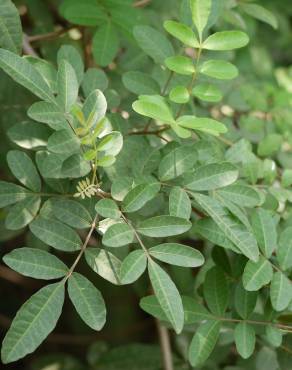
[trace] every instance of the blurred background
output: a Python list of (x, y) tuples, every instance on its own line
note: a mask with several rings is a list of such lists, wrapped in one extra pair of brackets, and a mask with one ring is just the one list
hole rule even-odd
[[(274, 14), (278, 23), (278, 29), (267, 14), (250, 14), (240, 6), (251, 2), (232, 0), (219, 0), (218, 5), (218, 20), (213, 28), (221, 30), (233, 28), (245, 30), (251, 38), (250, 45), (232, 56), (240, 70), (240, 77), (224, 87), (224, 102), (216, 109), (226, 122), (232, 121), (238, 129), (228, 135), (233, 139), (245, 137), (255, 145), (268, 171), (272, 164), (264, 158), (269, 157), (278, 165), (292, 170), (292, 0), (268, 0), (256, 1)], [(80, 51), (87, 67), (98, 68), (100, 72), (100, 81), (112, 111), (127, 110), (135, 97), (125, 89), (121, 77), (125, 71), (149, 69), (147, 57), (142, 53), (132, 36), (132, 29), (137, 24), (148, 24), (164, 32), (162, 24), (165, 19), (187, 18), (181, 0), (144, 0), (140, 1), (116, 0), (100, 1), (113, 21), (118, 38), (109, 43), (110, 55), (107, 61), (100, 60), (99, 50), (100, 42), (96, 34), (103, 23), (102, 18), (96, 17), (93, 22), (86, 20), (85, 7), (95, 1), (21, 0), (15, 0), (15, 4), (20, 14), (24, 35), (23, 49), (25, 54), (39, 56), (55, 63), (58, 48), (65, 43), (75, 45)], [(104, 330), (100, 333), (94, 333), (83, 324), (70, 303), (66, 302), (61, 318), (56, 329), (34, 354), (14, 364), (0, 367), (4, 369), (51, 370), (111, 369), (122, 370), (160, 370), (160, 353), (154, 319), (139, 309), (139, 297), (145, 293), (147, 282), (142, 279), (132, 287), (116, 287), (103, 280), (80, 264), (80, 270), (99, 286), (106, 302), (109, 316)], [(26, 112), (35, 99), (29, 92), (18, 86), (0, 70), (0, 175), (2, 180), (14, 181), (6, 163), (6, 154), (9, 149), (16, 147), (17, 139), (12, 128), (18, 123), (29, 122)], [(2, 338), (20, 305), (42, 286), (42, 282), (23, 277), (8, 268), (1, 261), (0, 266), (0, 333)], [(6, 230), (4, 220), (6, 210), (0, 210), (0, 258), (14, 248), (25, 246), (47, 248), (26, 229), (15, 232)], [(244, 369), (253, 370), (255, 365), (235, 363), (228, 341), (222, 340), (207, 364), (206, 369)], [(180, 281), (186, 282), (180, 288), (185, 292), (192, 287), (193, 276), (190, 271), (184, 272), (176, 268), (174, 276), (180, 276)], [(283, 352), (281, 370), (292, 370), (292, 353)], [(22, 139), (23, 148), (33, 140), (42, 140), (37, 131), (34, 138), (25, 137), (25, 124)], [(279, 369), (270, 361), (263, 361), (256, 370)], [(186, 340), (183, 336), (177, 339), (176, 346), (177, 352), (185, 350)], [(70, 256), (62, 254), (62, 260), (70, 262)], [(70, 10), (73, 4), (78, 10), (78, 15)], [(158, 67), (151, 72), (154, 76), (160, 73)], [(262, 353), (262, 359), (269, 359), (268, 354)], [(179, 365), (178, 369), (185, 368)]]

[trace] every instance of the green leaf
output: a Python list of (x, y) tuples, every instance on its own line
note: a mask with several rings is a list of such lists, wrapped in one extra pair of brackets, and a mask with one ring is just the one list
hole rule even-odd
[(201, 304), (191, 297), (183, 296), (182, 298), (184, 310), (185, 318), (185, 324), (189, 325), (194, 323), (201, 322), (204, 320), (208, 320), (213, 319), (213, 315)]
[(205, 278), (204, 285), (204, 297), (207, 304), (211, 312), (215, 315), (219, 317), (223, 316), (227, 308), (229, 299), (229, 284), (225, 275), (224, 271), (219, 267), (215, 266), (208, 271)]
[(222, 197), (216, 192), (214, 192), (214, 197), (218, 199), (222, 206), (226, 207), (227, 210), (239, 221), (252, 233), (252, 229), (248, 218), (246, 213), (244, 209), (238, 206), (226, 198)]
[(283, 270), (287, 270), (292, 267), (292, 227), (288, 227), (280, 234), (278, 250), (276, 251), (277, 255), (277, 259), (280, 265)]
[(270, 258), (273, 252), (277, 246), (277, 232), (275, 222), (271, 213), (265, 209), (259, 208), (253, 212), (252, 217), (252, 224), (253, 230), (260, 248), (265, 257)]
[(32, 195), (12, 206), (9, 210), (7, 216), (5, 220), (5, 227), (10, 230), (17, 230), (22, 228), (29, 224), (36, 216), (39, 210), (41, 202), (41, 198), (38, 196)]
[(201, 100), (209, 102), (218, 102), (223, 98), (222, 94), (220, 90), (217, 86), (207, 83), (202, 83), (195, 86), (192, 91), (192, 95), (200, 99)]
[(22, 306), (19, 310), (8, 331), (3, 341), (1, 353), (3, 363), (7, 364), (15, 361), (34, 351), (52, 331), (55, 327), (61, 313), (64, 300), (64, 282), (49, 285), (43, 288), (36, 293), (26, 302)]
[(283, 137), (279, 134), (275, 133), (270, 133), (265, 136), (259, 143), (257, 152), (259, 156), (264, 157), (272, 156), (279, 151), (280, 151), (283, 141)]
[(131, 92), (137, 95), (141, 95), (145, 94), (152, 95), (159, 94), (160, 90), (160, 88), (157, 82), (149, 75), (145, 73), (137, 71), (131, 71), (124, 73), (122, 76), (122, 81), (125, 87)]
[(175, 21), (167, 20), (169, 21), (165, 21), (163, 25), (166, 31), (179, 40), (184, 44), (190, 47), (197, 48), (199, 47), (199, 43), (197, 39), (195, 34), (190, 27), (182, 23), (180, 23)]
[(238, 183), (231, 185), (222, 189), (218, 190), (217, 193), (224, 198), (230, 201), (231, 201), (239, 206), (249, 207), (252, 208), (260, 205), (261, 201), (261, 198), (259, 193), (254, 189), (250, 186), (249, 186), (242, 184), (236, 184)]
[(118, 131), (112, 131), (112, 132), (104, 136), (101, 140), (97, 146), (97, 151), (100, 152), (108, 156), (115, 156), (121, 151), (123, 144), (123, 138), (122, 134)]
[(95, 206), (95, 209), (98, 214), (105, 218), (119, 219), (121, 217), (121, 213), (116, 202), (110, 199), (100, 199)]
[(278, 271), (274, 273), (271, 283), (270, 292), (271, 301), (273, 308), (277, 311), (281, 311), (285, 310), (288, 306), (292, 299), (292, 287), (291, 282), (282, 272)]
[(123, 261), (121, 265), (120, 274), (120, 279), (122, 284), (130, 284), (136, 281), (144, 272), (147, 266), (147, 258), (145, 252), (142, 250), (135, 250), (130, 253)]
[(171, 128), (179, 138), (184, 139), (190, 138), (192, 134), (191, 134), (190, 130), (184, 128), (180, 126), (177, 122), (172, 122), (174, 123), (170, 123), (171, 127)]
[(36, 122), (26, 121), (27, 122), (22, 122), (14, 125), (7, 130), (7, 135), (12, 142), (23, 148), (28, 149), (32, 149), (46, 146), (49, 135), (50, 136), (51, 132), (50, 128), (40, 125)]
[(273, 269), (271, 264), (268, 260), (261, 256), (257, 262), (250, 261), (246, 264), (242, 278), (243, 284), (245, 289), (249, 291), (256, 291), (262, 288), (262, 287), (270, 282), (273, 276)]
[(74, 46), (70, 45), (62, 45), (58, 51), (57, 56), (58, 65), (60, 66), (62, 60), (66, 60), (73, 68), (75, 72), (76, 77), (77, 77), (78, 84), (79, 86), (83, 78), (84, 72), (84, 66), (82, 58), (80, 53)]
[(149, 260), (148, 267), (149, 276), (154, 292), (161, 307), (172, 325), (177, 334), (178, 334), (182, 331), (184, 323), (184, 314), (182, 302), (180, 295), (175, 285), (169, 276), (158, 264), (151, 260)]
[(183, 86), (177, 86), (173, 88), (172, 88), (169, 94), (169, 99), (174, 102), (178, 104), (184, 104), (188, 102), (190, 97), (190, 96), (189, 92), (187, 88)]
[(106, 321), (106, 309), (105, 304), (103, 298), (101, 294), (93, 284), (86, 278), (79, 273), (73, 272), (73, 274), (69, 277), (68, 282), (68, 290), (69, 296), (76, 310), (82, 319), (87, 325), (93, 329), (98, 331), (102, 329)]
[(160, 181), (167, 181), (179, 176), (185, 172), (191, 169), (198, 160), (198, 155), (196, 150), (195, 145), (183, 145), (185, 146), (180, 146), (174, 149), (164, 156), (160, 162), (158, 172)]
[[(264, 370), (268, 368), (270, 370), (278, 370), (280, 361), (278, 363), (278, 358), (281, 359), (285, 356), (287, 360), (288, 359), (289, 360), (285, 363), (288, 363), (288, 370), (290, 365), (289, 363), (290, 359), (290, 355), (288, 358), (284, 355), (284, 351), (280, 351), (280, 356), (277, 356), (277, 353), (274, 348), (270, 348), (265, 345), (258, 351), (256, 358), (256, 366), (257, 370)], [(285, 364), (284, 367), (286, 367)]]
[(57, 98), (58, 102), (67, 114), (76, 102), (78, 95), (78, 90), (79, 86), (75, 71), (69, 62), (64, 59), (60, 61), (57, 78), (57, 84), (58, 94)]
[(278, 347), (281, 346), (283, 337), (283, 333), (282, 332), (279, 328), (272, 326), (274, 325), (269, 325), (267, 326), (266, 327), (266, 338), (270, 344), (274, 347)]
[[(192, 298), (187, 296), (182, 296), (182, 300), (184, 312), (184, 316), (185, 324), (190, 325), (199, 322), (203, 320), (208, 320), (213, 319), (213, 316), (209, 313), (205, 307)], [(165, 321), (169, 321), (161, 307), (155, 295), (143, 297), (140, 301), (140, 307), (146, 312), (160, 320)]]
[(49, 102), (41, 101), (35, 103), (31, 105), (27, 112), (28, 116), (35, 121), (48, 124), (48, 126), (55, 130), (59, 130), (61, 128), (68, 128), (68, 124), (65, 120), (64, 113), (60, 107), (55, 104)]
[(76, 201), (71, 200), (59, 199), (52, 199), (52, 210), (55, 217), (60, 221), (74, 228), (81, 229), (91, 228), (90, 227), (92, 223), (92, 217), (88, 211), (83, 205)]
[(85, 26), (97, 26), (103, 21), (107, 19), (107, 15), (101, 5), (94, 1), (83, 1), (83, 2), (71, 0), (66, 0), (62, 2), (60, 7), (60, 11), (64, 18), (70, 22), (74, 24)]
[(173, 187), (170, 192), (169, 197), (169, 212), (171, 216), (175, 216), (187, 219), (189, 219), (191, 215), (192, 209), (190, 200), (188, 195), (185, 190), (179, 187)]
[(22, 187), (15, 184), (3, 181), (0, 181), (0, 207), (2, 208), (15, 203), (23, 200), (27, 198), (31, 193), (28, 192), (28, 190)]
[(151, 237), (164, 237), (182, 234), (183, 233), (189, 230), (191, 226), (191, 222), (185, 219), (177, 217), (165, 215), (166, 216), (156, 216), (149, 219), (143, 220), (138, 226), (137, 231), (142, 234)]
[(115, 163), (116, 159), (114, 156), (110, 155), (106, 155), (104, 156), (100, 159), (97, 162), (97, 166), (102, 167), (109, 167), (113, 165)]
[(203, 209), (214, 221), (223, 232), (230, 241), (235, 244), (238, 249), (247, 257), (253, 261), (258, 261), (259, 256), (259, 252), (256, 240), (252, 234), (248, 231), (244, 225), (238, 222), (231, 217), (226, 209), (216, 200), (210, 197), (200, 194), (195, 194), (194, 192), (193, 196), (195, 200)]
[(135, 101), (132, 106), (134, 111), (144, 116), (149, 117), (153, 119), (167, 123), (174, 123), (174, 118), (171, 111), (164, 98), (158, 95), (143, 95), (139, 97), (139, 100)]
[(247, 323), (243, 322), (238, 324), (237, 324), (235, 328), (234, 333), (236, 348), (241, 357), (245, 359), (249, 358), (253, 353), (255, 348), (255, 343), (256, 339), (255, 336), (255, 332), (253, 326)]
[(182, 116), (178, 118), (177, 123), (179, 126), (190, 129), (204, 132), (215, 136), (219, 136), (219, 134), (228, 132), (227, 131), (227, 129), (225, 125), (215, 120), (209, 118), (201, 117), (190, 116), (186, 115), (187, 116)]
[(109, 81), (105, 73), (102, 69), (93, 68), (89, 68), (84, 75), (83, 81), (81, 86), (85, 96), (86, 97), (93, 91), (99, 89), (97, 90), (103, 91), (107, 89)]
[(179, 74), (186, 75), (190, 75), (194, 74), (195, 70), (195, 67), (193, 62), (192, 59), (184, 56), (174, 56), (170, 57), (165, 60), (165, 64), (170, 70)]
[(68, 271), (67, 266), (60, 260), (55, 256), (51, 254), (46, 251), (34, 248), (29, 248), (25, 247), (16, 249), (11, 252), (3, 257), (3, 261), (12, 269), (25, 276), (32, 277), (32, 278), (49, 280), (50, 279), (56, 279), (65, 276)]
[(120, 274), (121, 262), (117, 257), (108, 251), (97, 248), (87, 248), (85, 252), (85, 257), (88, 264), (92, 269), (94, 271), (103, 278), (108, 281), (119, 286), (120, 282), (120, 277), (119, 279)]
[(133, 212), (134, 212), (140, 209), (148, 202), (156, 196), (160, 189), (160, 184), (157, 182), (150, 183), (150, 182), (146, 184), (140, 184), (136, 186), (132, 189), (129, 192), (125, 197), (123, 201), (122, 206), (123, 211), (128, 213)]
[(116, 223), (108, 228), (104, 235), (102, 239), (102, 243), (107, 246), (110, 247), (120, 247), (132, 243), (134, 239), (134, 232), (133, 230), (128, 224), (124, 223)]
[(70, 177), (71, 178), (77, 178), (86, 176), (91, 170), (91, 167), (89, 162), (85, 160), (84, 160), (82, 156), (78, 154), (73, 154), (62, 163), (61, 170), (61, 177), (66, 178)]
[(139, 304), (142, 309), (146, 312), (159, 320), (164, 321), (169, 321), (169, 320), (160, 305), (155, 295), (151, 295), (142, 298)]
[(82, 111), (83, 111), (86, 122), (87, 127), (91, 127), (95, 128), (100, 123), (101, 119), (105, 116), (107, 109), (107, 102), (104, 95), (99, 89), (92, 91), (87, 97), (84, 103)]
[(273, 13), (259, 4), (248, 4), (240, 3), (240, 8), (247, 14), (259, 20), (268, 24), (274, 28), (275, 29), (279, 28), (278, 27), (278, 23), (277, 19)]
[(10, 150), (7, 155), (7, 162), (10, 169), (14, 176), (24, 185), (30, 189), (35, 192), (40, 192), (41, 188), (41, 182), (40, 177), (34, 164), (29, 156), (25, 153), (21, 151), (17, 150)]
[(55, 103), (55, 99), (53, 93), (49, 89), (47, 84), (43, 78), (37, 70), (26, 59), (22, 58), (11, 52), (7, 50), (0, 49), (0, 67), (14, 80), (18, 83), (23, 86), (37, 96), (42, 99), (49, 102)]
[(24, 56), (24, 58), (30, 62), (33, 66), (41, 75), (47, 84), (49, 88), (53, 93), (57, 93), (57, 71), (54, 65), (50, 62), (46, 60), (31, 55)]
[(199, 36), (200, 40), (202, 40), (202, 36), (203, 32), (207, 25), (209, 17), (211, 13), (212, 4), (212, 0), (190, 0), (190, 4), (193, 22), (197, 29)]
[(62, 175), (61, 171), (64, 160), (64, 155), (61, 156), (60, 154), (51, 153), (47, 151), (37, 151), (36, 156), (36, 161), (39, 171), (44, 178), (61, 179)]
[(149, 249), (149, 254), (155, 258), (159, 260), (173, 265), (185, 267), (198, 267), (204, 264), (204, 256), (197, 250), (188, 246), (182, 244), (174, 243), (165, 243), (153, 247)]
[(96, 63), (103, 67), (108, 65), (112, 62), (116, 55), (118, 51), (119, 47), (119, 41), (116, 30), (114, 26), (110, 20), (97, 29), (95, 33), (92, 41), (93, 55)]
[(292, 185), (292, 169), (284, 169), (282, 174), (281, 183), (282, 187), (286, 188)]
[(214, 244), (233, 251), (237, 253), (241, 253), (240, 252), (234, 244), (229, 240), (225, 234), (218, 226), (210, 217), (209, 217), (198, 220), (195, 224), (195, 226), (194, 231), (200, 235), (205, 239), (210, 241)]
[(212, 77), (217, 79), (228, 80), (233, 79), (238, 76), (238, 71), (236, 67), (232, 64), (226, 61), (222, 60), (208, 60), (202, 64), (199, 70), (200, 72), (201, 73), (209, 77)]
[(237, 180), (238, 176), (238, 171), (236, 167), (230, 163), (226, 162), (221, 163), (215, 163), (204, 165), (198, 168), (192, 173), (184, 175), (183, 180), (184, 187), (196, 191), (204, 191), (213, 190), (230, 185)]
[(215, 346), (218, 339), (221, 325), (220, 321), (210, 320), (200, 325), (192, 339), (189, 349), (189, 360), (192, 366), (196, 367), (202, 366), (208, 358), (213, 350)]
[(247, 45), (249, 41), (247, 34), (241, 31), (223, 31), (221, 32), (217, 32), (213, 34), (206, 39), (203, 44), (203, 48), (208, 50), (221, 51), (233, 50), (234, 49), (241, 48)]
[(55, 132), (50, 136), (48, 142), (47, 146), (48, 150), (54, 153), (61, 154), (71, 154), (79, 152), (80, 148), (80, 140), (70, 128), (66, 129), (62, 129)]
[(243, 319), (247, 319), (252, 313), (256, 305), (258, 293), (254, 291), (249, 291), (245, 290), (242, 284), (242, 282), (241, 282), (237, 284), (235, 292), (234, 302), (235, 304), (235, 308), (237, 312)]
[(130, 177), (124, 176), (126, 177), (119, 177), (113, 180), (111, 188), (111, 193), (113, 198), (118, 201), (122, 201), (126, 195), (130, 190), (132, 187), (133, 183), (133, 179)]
[(22, 30), (20, 17), (17, 8), (11, 0), (2, 0), (0, 3), (0, 47), (7, 49), (12, 52), (19, 54), (22, 48)]
[(134, 26), (134, 36), (140, 48), (148, 55), (157, 63), (163, 64), (165, 59), (175, 54), (172, 46), (168, 39), (161, 33), (153, 28), (149, 26), (145, 26)]
[(82, 244), (81, 240), (78, 234), (73, 230), (67, 226), (58, 221), (53, 220), (42, 217), (39, 217), (30, 224), (30, 229), (33, 234), (42, 241), (47, 244), (59, 250), (66, 251), (75, 251), (80, 249)]

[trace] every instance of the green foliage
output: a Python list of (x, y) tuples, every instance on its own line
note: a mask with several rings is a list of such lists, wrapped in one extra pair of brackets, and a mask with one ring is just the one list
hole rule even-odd
[[(2, 360), (4, 364), (16, 361), (35, 351), (54, 329), (63, 309), (64, 326), (74, 333), (105, 329), (105, 336), (113, 346), (119, 343), (119, 333), (135, 332), (134, 339), (150, 339), (149, 335), (142, 337), (141, 323), (137, 321), (138, 333), (128, 326), (142, 315), (138, 307), (156, 320), (163, 356), (155, 345), (132, 344), (110, 349), (104, 342), (96, 342), (88, 349), (86, 366), (74, 357), (37, 356), (26, 361), (31, 369), (97, 369), (144, 370), (201, 368), (206, 369), (288, 369), (290, 365), (283, 352), (291, 353), (292, 260), (291, 171), (292, 132), (291, 125), (291, 70), (288, 55), (282, 60), (278, 49), (288, 50), (288, 42), (284, 36), (270, 48), (278, 23), (283, 34), (289, 34), (291, 11), (279, 4), (245, 1), (189, 0), (162, 2), (119, 0), (71, 0), (39, 2), (16, 2), (21, 14), (10, 0), (0, 0), (0, 33), (1, 103), (4, 107), (3, 130), (11, 143), (3, 146), (2, 156), (6, 158), (7, 166), (2, 166), (3, 178), (0, 182), (1, 241), (12, 241), (3, 247), (3, 262), (16, 273), (39, 280), (58, 280), (34, 293), (18, 311), (3, 341)], [(31, 281), (17, 276), (10, 281)], [(32, 55), (19, 56), (23, 40), (24, 53)], [(66, 295), (73, 305), (63, 305)], [(78, 315), (88, 328), (79, 326)], [(46, 30), (49, 35), (33, 35)]]
[(13, 251), (5, 256), (3, 260), (9, 267), (23, 275), (31, 277), (38, 279), (46, 279), (44, 280), (54, 279), (62, 277), (67, 273), (68, 269), (64, 263), (55, 256), (45, 251), (37, 249), (29, 248), (26, 247), (13, 250)]
[(149, 277), (155, 294), (160, 305), (166, 316), (172, 325), (176, 332), (176, 333), (180, 333), (182, 331), (184, 322), (184, 313), (181, 298), (179, 293), (175, 285), (169, 276), (157, 263), (150, 259), (148, 266)]
[(1, 35), (0, 38), (0, 47), (1, 47), (15, 53), (20, 53), (22, 45), (22, 31), (20, 18), (16, 7), (11, 0), (1, 0), (0, 5), (0, 31)]
[(106, 310), (105, 306), (104, 301), (100, 293), (91, 282), (81, 275), (75, 272), (68, 278), (68, 293), (71, 300), (74, 306), (81, 317), (86, 323), (90, 327), (95, 330), (101, 330), (105, 323), (106, 319)]
[(19, 310), (4, 340), (1, 353), (3, 362), (6, 363), (12, 362), (34, 351), (54, 328), (61, 314), (64, 298), (64, 285), (62, 281), (61, 283), (56, 283), (46, 286), (32, 296)]

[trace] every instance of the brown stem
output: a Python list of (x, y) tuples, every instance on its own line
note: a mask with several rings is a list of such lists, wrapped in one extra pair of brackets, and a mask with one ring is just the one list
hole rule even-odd
[(133, 7), (139, 8), (140, 7), (144, 7), (148, 5), (152, 0), (140, 0), (136, 1), (133, 5)]
[(121, 215), (122, 218), (125, 222), (132, 230), (135, 236), (141, 247), (145, 253), (148, 259), (152, 259), (151, 258), (147, 249), (139, 235), (136, 230), (131, 223), (125, 216), (122, 212)]
[(155, 322), (156, 322), (157, 331), (159, 338), (163, 361), (163, 366), (164, 370), (171, 370), (175, 369), (173, 367), (172, 354), (170, 340), (168, 328), (164, 327), (156, 318)]
[[(188, 90), (191, 95), (191, 93), (192, 89), (195, 82), (197, 78), (198, 74), (198, 71), (197, 73), (199, 63), (201, 56), (202, 51), (201, 46), (198, 51), (195, 68), (195, 72), (193, 73), (191, 81), (188, 86)], [(177, 113), (176, 115), (176, 119), (180, 117), (182, 114), (185, 107), (186, 103), (182, 104), (181, 104), (180, 108)]]
[(27, 55), (31, 55), (37, 57), (38, 57), (38, 55), (32, 46), (31, 46), (29, 38), (26, 34), (23, 34), (23, 42), (22, 46), (23, 48), (23, 52)]
[(82, 41), (84, 54), (85, 60), (85, 65), (88, 69), (91, 65), (92, 67), (91, 54), (91, 47), (90, 36), (87, 29), (84, 27), (82, 30)]
[(70, 276), (71, 276), (75, 269), (82, 256), (86, 249), (91, 237), (94, 230), (95, 229), (98, 216), (99, 215), (96, 215), (93, 221), (89, 232), (85, 240), (77, 257), (72, 265), (65, 278), (66, 281)]
[(59, 31), (50, 32), (45, 34), (41, 34), (29, 36), (27, 36), (27, 38), (30, 43), (39, 41), (43, 41), (47, 40), (54, 39), (70, 31), (72, 29), (77, 27), (75, 26), (71, 26), (71, 27), (63, 29), (57, 30)]
[(259, 325), (264, 325), (262, 326), (271, 325), (285, 331), (291, 332), (292, 330), (292, 326), (290, 326), (278, 323), (275, 323), (267, 321), (252, 320), (248, 320), (228, 318), (224, 318), (218, 317), (220, 318), (214, 318), (220, 320), (218, 321), (227, 322), (238, 323), (245, 322), (250, 324)]
[(169, 127), (163, 127), (163, 128), (156, 130), (148, 131), (144, 129), (141, 131), (133, 131), (128, 133), (129, 137), (131, 135), (158, 135), (165, 131), (169, 129)]

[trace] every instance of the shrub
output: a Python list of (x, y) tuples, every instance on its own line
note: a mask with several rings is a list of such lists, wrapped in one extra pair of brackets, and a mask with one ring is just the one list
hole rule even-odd
[[(66, 27), (43, 35), (23, 36), (25, 56), (20, 56), (23, 32), (17, 9), (10, 0), (2, 0), (0, 4), (3, 33), (0, 39), (0, 68), (12, 79), (1, 78), (12, 86), (13, 94), (24, 93), (19, 103), (30, 102), (19, 119), (8, 115), (8, 136), (13, 145), (7, 153), (7, 165), (16, 182), (0, 181), (0, 202), (10, 238), (20, 234), (23, 244), (3, 256), (4, 263), (19, 274), (39, 280), (53, 280), (44, 284), (21, 306), (3, 340), (2, 359), (4, 364), (16, 361), (35, 351), (55, 328), (63, 310), (65, 293), (82, 319), (92, 330), (99, 331), (116, 320), (123, 320), (121, 313), (113, 318), (114, 286), (128, 285), (139, 299), (140, 309), (155, 320), (161, 344), (162, 357), (156, 346), (134, 343), (111, 349), (99, 342), (90, 348), (89, 365), (97, 369), (183, 369), (200, 367), (206, 369), (289, 369), (292, 296), (291, 278), (292, 258), (291, 195), (291, 76), (285, 68), (274, 68), (267, 43), (260, 34), (261, 28), (274, 38), (279, 16), (254, 2), (246, 1), (224, 3), (217, 0), (151, 1), (61, 1), (58, 18), (51, 12), (49, 22), (62, 22)], [(23, 4), (37, 25), (38, 11), (43, 22), (48, 15), (41, 5), (28, 1)], [(73, 359), (67, 359), (74, 369), (83, 368)], [(109, 343), (114, 344), (114, 330), (110, 330)], [(131, 312), (140, 312), (135, 301)], [(34, 369), (46, 368), (36, 362)], [(11, 107), (15, 98), (8, 98)], [(43, 364), (53, 364), (47, 358)]]

